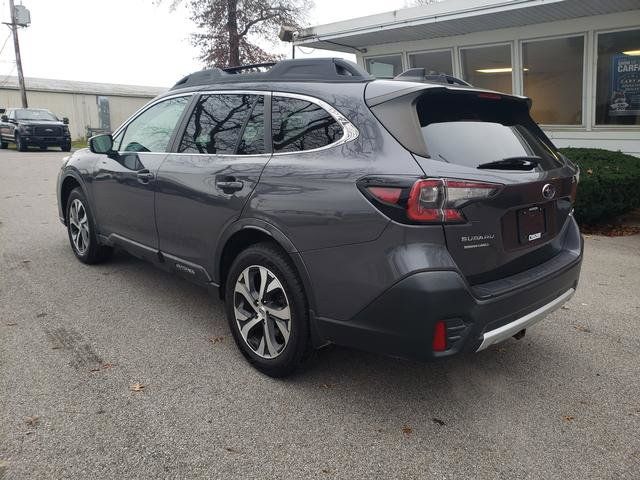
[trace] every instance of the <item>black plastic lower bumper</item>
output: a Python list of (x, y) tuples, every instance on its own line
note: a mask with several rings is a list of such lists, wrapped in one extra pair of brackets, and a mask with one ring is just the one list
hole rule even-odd
[(32, 146), (56, 146), (63, 147), (71, 144), (71, 139), (68, 137), (51, 137), (29, 136), (24, 136), (23, 140), (27, 145)]
[[(413, 274), (398, 282), (370, 304), (354, 318), (344, 322), (321, 318), (317, 319), (319, 333), (327, 340), (337, 344), (415, 360), (427, 360), (448, 356), (465, 351), (476, 351), (481, 344), (484, 333), (519, 319), (545, 306), (568, 291), (577, 287), (582, 259), (582, 249), (566, 265), (543, 277), (539, 277), (524, 286), (490, 298), (479, 298), (457, 271), (424, 271)], [(433, 352), (432, 345), (434, 326), (439, 321), (445, 321), (447, 328), (447, 349), (441, 352)]]

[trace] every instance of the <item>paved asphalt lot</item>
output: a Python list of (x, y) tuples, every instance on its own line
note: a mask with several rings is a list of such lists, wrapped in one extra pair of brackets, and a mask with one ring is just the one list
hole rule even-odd
[[(122, 253), (106, 264), (89, 268), (75, 260), (57, 215), (54, 187), (62, 153), (0, 151), (0, 479), (260, 478), (414, 478), (640, 479), (640, 236), (622, 238), (588, 237), (581, 286), (573, 300), (518, 341), (512, 340), (478, 354), (427, 365), (416, 364), (336, 347), (322, 351), (306, 373), (282, 382), (262, 376), (245, 363), (228, 332), (221, 302), (208, 296), (205, 291)], [(137, 383), (145, 386), (140, 392), (130, 390)]]

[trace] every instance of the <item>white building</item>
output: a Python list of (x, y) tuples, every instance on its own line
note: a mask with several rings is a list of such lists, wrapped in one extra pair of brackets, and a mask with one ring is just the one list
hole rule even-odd
[[(88, 129), (114, 130), (132, 114), (154, 97), (166, 90), (162, 88), (139, 86), (35, 78), (25, 78), (29, 108), (46, 108), (60, 118), (68, 117), (71, 134), (73, 139), (85, 137)], [(17, 77), (6, 77), (0, 83), (0, 108), (21, 108), (21, 99), (18, 87)]]
[(358, 62), (376, 77), (391, 77), (410, 67), (424, 67), (428, 70), (449, 73), (479, 87), (529, 96), (533, 99), (532, 115), (558, 146), (580, 146), (620, 150), (640, 156), (640, 0), (444, 0), (438, 3), (312, 27), (300, 32), (296, 45), (355, 53)]

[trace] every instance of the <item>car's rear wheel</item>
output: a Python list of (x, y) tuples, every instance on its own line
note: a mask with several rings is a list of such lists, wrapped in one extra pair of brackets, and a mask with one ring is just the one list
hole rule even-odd
[(0, 142), (0, 149), (7, 149), (8, 147), (8, 143), (3, 141), (4, 142)]
[(28, 147), (27, 143), (22, 138), (19, 134), (16, 134), (15, 139), (16, 146), (17, 150), (22, 152), (27, 151)]
[(76, 188), (70, 193), (67, 203), (67, 226), (68, 234), (71, 246), (74, 253), (79, 260), (84, 263), (91, 264), (98, 263), (107, 259), (112, 252), (111, 247), (100, 245), (97, 240), (95, 222), (88, 203), (84, 194), (80, 188)]
[(272, 244), (264, 243), (252, 246), (240, 253), (231, 266), (227, 279), (225, 293), (227, 318), (236, 343), (249, 362), (260, 371), (272, 377), (283, 377), (293, 373), (308, 356), (311, 350), (307, 304), (303, 287), (295, 268), (286, 254)]
[(40, 146), (40, 150), (45, 151), (47, 150), (47, 146)]
[(66, 152), (70, 152), (71, 150), (71, 143), (69, 142), (67, 142), (60, 147), (62, 151)]

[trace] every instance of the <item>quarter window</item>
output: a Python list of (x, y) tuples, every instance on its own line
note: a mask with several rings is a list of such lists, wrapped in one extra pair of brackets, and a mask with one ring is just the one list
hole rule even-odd
[[(202, 96), (198, 101), (192, 114), (179, 147), (179, 152), (192, 153), (219, 154), (235, 154), (241, 132), (259, 96), (246, 94), (213, 94)], [(244, 149), (253, 149), (257, 148), (254, 143), (260, 134), (256, 125), (257, 120), (254, 118), (251, 129), (243, 139), (245, 140)], [(249, 142), (252, 146), (247, 146)]]
[(119, 147), (122, 151), (149, 152), (165, 152), (175, 128), (186, 106), (190, 102), (190, 97), (178, 97), (163, 101), (154, 105), (145, 111), (128, 124)]
[(272, 135), (274, 152), (286, 152), (310, 150), (328, 145), (340, 139), (343, 134), (342, 128), (330, 114), (317, 104), (305, 100), (283, 97), (274, 97), (272, 101)]

